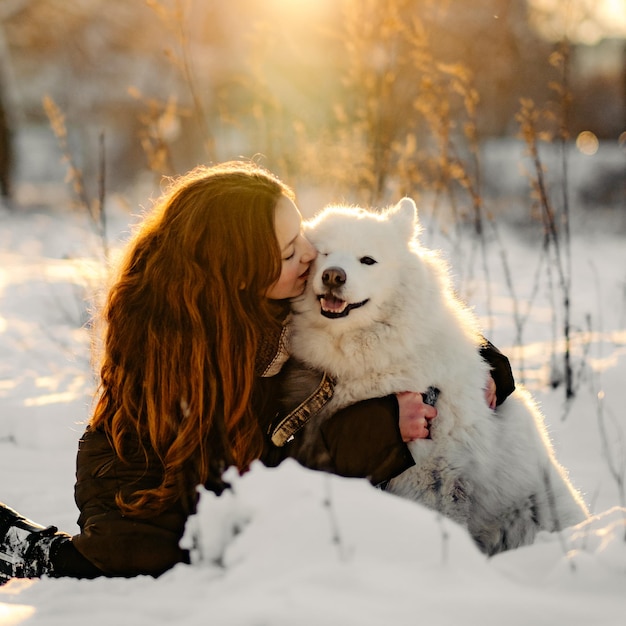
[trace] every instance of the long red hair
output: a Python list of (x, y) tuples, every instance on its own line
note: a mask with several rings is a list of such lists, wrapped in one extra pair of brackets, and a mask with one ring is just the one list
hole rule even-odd
[(263, 296), (280, 275), (280, 252), (274, 229), (274, 209), (281, 194), (294, 199), (292, 190), (267, 171), (252, 163), (234, 162), (212, 167), (199, 167), (174, 182), (140, 225), (129, 244), (103, 310), (105, 330), (99, 395), (90, 426), (105, 430), (117, 455), (124, 459), (126, 441), (139, 441), (148, 461), (148, 452), (162, 463), (163, 480), (158, 487), (116, 497), (122, 513), (139, 517), (162, 512), (179, 497), (180, 477), (190, 472), (196, 484), (205, 482), (216, 463), (236, 466), (243, 472), (261, 453), (264, 439), (250, 405), (255, 377), (255, 359), (263, 336), (281, 325), (272, 302)]

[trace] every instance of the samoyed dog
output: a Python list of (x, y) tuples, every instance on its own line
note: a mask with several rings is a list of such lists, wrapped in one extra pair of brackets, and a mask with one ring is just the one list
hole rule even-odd
[(476, 317), (455, 296), (448, 267), (437, 252), (421, 246), (418, 239), (420, 230), (415, 203), (407, 197), (381, 214), (354, 207), (329, 207), (305, 224), (306, 235), (319, 251), (304, 295), (292, 303), (291, 353), (306, 369), (324, 371), (335, 380), (334, 396), (315, 419), (322, 419), (343, 407), (364, 399), (405, 391), (425, 392), (430, 386), (439, 390), (438, 415), (430, 424), (430, 438), (408, 443), (416, 465), (388, 483), (387, 491), (421, 502), (465, 526), (480, 548), (488, 555), (532, 543), (538, 530), (556, 531), (584, 520), (589, 515), (584, 501), (571, 484), (563, 467), (557, 461), (540, 411), (527, 391), (519, 388), (494, 411), (487, 406), (483, 392), (490, 368), (478, 353), (482, 339)]

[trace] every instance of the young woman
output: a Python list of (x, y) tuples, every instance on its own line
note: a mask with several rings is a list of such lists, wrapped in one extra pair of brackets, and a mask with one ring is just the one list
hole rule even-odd
[[(80, 577), (158, 575), (180, 562), (188, 562), (188, 554), (178, 546), (188, 516), (195, 512), (198, 484), (219, 493), (228, 486), (221, 480), (225, 468), (234, 465), (243, 473), (256, 458), (273, 467), (297, 450), (297, 443), (277, 446), (271, 442), (275, 432), (303, 416), (277, 418), (281, 366), (288, 359), (284, 330), (290, 299), (302, 293), (316, 252), (301, 232), (301, 218), (291, 189), (267, 171), (251, 163), (235, 162), (211, 167), (201, 167), (176, 180), (137, 229), (120, 264), (103, 311), (105, 331), (97, 401), (89, 424), (79, 443), (75, 492), (81, 533), (71, 537), (52, 526), (45, 529), (0, 503), (0, 584), (12, 577), (67, 576)], [(324, 441), (337, 474), (366, 477), (379, 484), (413, 465), (405, 442), (428, 435), (427, 422), (436, 416), (436, 409), (424, 403), (420, 393), (404, 393), (362, 402), (335, 414), (325, 426)], [(513, 385), (507, 359), (490, 346), (484, 353), (495, 367), (487, 401), (493, 403), (509, 394)], [(330, 390), (322, 383), (310, 406), (319, 406)]]

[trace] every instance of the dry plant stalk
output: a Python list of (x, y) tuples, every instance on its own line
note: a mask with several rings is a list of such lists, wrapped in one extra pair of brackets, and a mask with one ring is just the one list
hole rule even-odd
[(178, 130), (180, 126), (180, 118), (189, 114), (188, 112), (180, 109), (175, 97), (170, 96), (166, 102), (153, 98), (147, 98), (135, 87), (129, 87), (128, 92), (130, 96), (141, 102), (144, 108), (138, 119), (141, 125), (139, 133), (139, 139), (147, 161), (148, 168), (159, 176), (175, 174), (170, 145), (171, 139), (178, 134)]
[(216, 144), (215, 137), (210, 127), (208, 115), (200, 94), (192, 61), (191, 44), (186, 25), (190, 4), (189, 0), (175, 0), (173, 8), (169, 8), (162, 2), (158, 0), (146, 0), (146, 4), (152, 9), (173, 37), (177, 50), (172, 47), (168, 47), (165, 52), (167, 57), (180, 72), (187, 87), (191, 101), (193, 113), (200, 135), (203, 139), (204, 147), (209, 161), (216, 161)]
[(106, 191), (105, 178), (105, 144), (103, 132), (99, 137), (99, 156), (98, 195), (94, 198), (90, 198), (85, 185), (83, 172), (77, 165), (69, 145), (68, 135), (65, 118), (62, 112), (51, 97), (47, 95), (43, 99), (43, 106), (62, 154), (62, 160), (67, 166), (67, 174), (65, 182), (70, 184), (79, 208), (85, 210), (100, 239), (105, 260), (109, 258), (109, 249), (106, 225), (105, 198)]
[[(531, 99), (522, 99), (521, 108), (516, 117), (520, 127), (520, 136), (525, 142), (527, 153), (532, 165), (532, 170), (528, 174), (534, 198), (538, 205), (544, 230), (543, 248), (547, 256), (552, 255), (552, 264), (547, 264), (548, 277), (550, 280), (552, 268), (556, 268), (557, 278), (557, 286), (560, 292), (562, 305), (562, 328), (564, 344), (564, 378), (566, 399), (569, 400), (575, 396), (571, 349), (571, 265), (569, 259), (569, 221), (558, 214), (548, 190), (546, 179), (546, 169), (540, 156), (539, 141), (551, 142), (554, 136), (551, 132), (539, 129), (541, 121), (552, 116), (538, 109)], [(553, 374), (553, 386), (558, 386), (560, 380)], [(555, 317), (557, 312), (552, 310)]]

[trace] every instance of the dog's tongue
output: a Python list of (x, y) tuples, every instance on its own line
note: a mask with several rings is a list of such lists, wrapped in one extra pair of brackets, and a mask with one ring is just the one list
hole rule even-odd
[(321, 306), (323, 310), (331, 312), (340, 312), (344, 310), (346, 306), (346, 302), (343, 300), (335, 297), (331, 295), (328, 295), (321, 298), (320, 299)]

